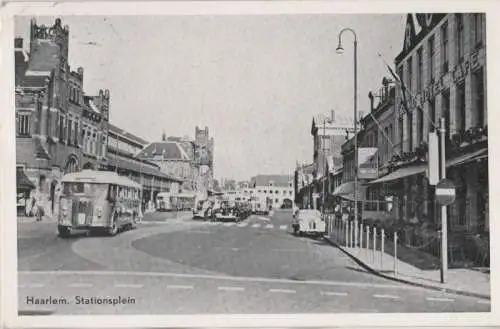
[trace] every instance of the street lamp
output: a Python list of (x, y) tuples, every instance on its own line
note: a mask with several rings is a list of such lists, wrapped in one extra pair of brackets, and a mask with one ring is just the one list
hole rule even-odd
[[(358, 175), (358, 153), (357, 130), (357, 36), (354, 30), (350, 28), (345, 28), (340, 31), (338, 38), (338, 45), (336, 49), (337, 54), (343, 54), (344, 50), (342, 46), (342, 37), (343, 33), (347, 31), (351, 32), (354, 38), (354, 89), (354, 177), (354, 218), (356, 225), (358, 218)], [(355, 240), (355, 245), (357, 242)], [(357, 224), (355, 227), (357, 228)]]

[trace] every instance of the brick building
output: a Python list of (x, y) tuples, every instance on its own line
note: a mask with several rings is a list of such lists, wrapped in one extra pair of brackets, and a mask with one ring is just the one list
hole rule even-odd
[(29, 214), (33, 199), (44, 208), (45, 214), (51, 216), (57, 208), (61, 177), (66, 173), (88, 168), (100, 169), (105, 167), (110, 95), (109, 91), (100, 91), (97, 96), (86, 96), (83, 91), (84, 72), (82, 67), (73, 72), (68, 62), (69, 30), (68, 26), (63, 27), (60, 19), (56, 19), (53, 26), (38, 25), (32, 18), (29, 45), (29, 52), (24, 49), (23, 39), (15, 38), (15, 75), (16, 147), (16, 162), (19, 171), (33, 182), (36, 187), (26, 203), (26, 210)]

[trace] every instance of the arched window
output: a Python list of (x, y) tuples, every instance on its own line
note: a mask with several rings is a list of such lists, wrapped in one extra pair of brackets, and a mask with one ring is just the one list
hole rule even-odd
[(77, 159), (73, 156), (71, 156), (68, 160), (66, 164), (65, 171), (65, 173), (71, 173), (79, 171), (78, 168), (78, 164)]

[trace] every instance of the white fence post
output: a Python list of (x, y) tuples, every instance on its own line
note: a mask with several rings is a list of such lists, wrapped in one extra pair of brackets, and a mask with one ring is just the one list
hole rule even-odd
[(397, 276), (397, 249), (398, 237), (397, 232), (394, 232), (394, 275)]
[(382, 227), (381, 232), (381, 256), (380, 260), (381, 270), (383, 270), (383, 260), (384, 256), (385, 242), (385, 231)]
[(359, 220), (355, 219), (354, 224), (354, 247), (357, 248), (358, 246), (358, 231), (359, 233), (358, 221)]
[(362, 250), (363, 248), (363, 234), (365, 234), (365, 225), (363, 224), (361, 224), (361, 226), (359, 234), (359, 246)]
[(347, 220), (344, 224), (344, 236), (345, 240), (344, 244), (347, 248), (348, 246), (348, 224)]
[(370, 234), (370, 228), (367, 224), (366, 231), (366, 245), (367, 257), (370, 249), (370, 242), (369, 238)]
[(373, 229), (373, 234), (372, 238), (373, 242), (372, 251), (372, 259), (374, 265), (376, 261), (375, 257), (376, 253), (376, 245), (377, 229), (375, 226)]

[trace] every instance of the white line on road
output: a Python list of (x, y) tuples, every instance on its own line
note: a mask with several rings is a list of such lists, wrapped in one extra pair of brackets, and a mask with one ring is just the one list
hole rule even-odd
[(243, 291), (246, 289), (242, 287), (226, 287), (222, 286), (217, 288), (219, 289), (217, 290), (226, 291)]
[(236, 226), (241, 227), (245, 227), (249, 224), (247, 223), (240, 223)]
[(347, 296), (348, 294), (349, 293), (341, 292), (335, 292), (323, 291), (322, 290), (321, 295), (332, 296)]
[(258, 219), (265, 221), (270, 221), (270, 218), (263, 217), (259, 216)]
[(287, 225), (281, 225), (280, 228), (282, 230), (286, 230), (287, 229)]
[(236, 225), (237, 224), (233, 223), (229, 222), (230, 223), (224, 223), (224, 226), (228, 227)]
[(204, 280), (224, 280), (238, 282), (255, 282), (278, 283), (288, 283), (302, 285), (343, 286), (381, 288), (390, 289), (418, 290), (423, 289), (415, 286), (403, 285), (377, 284), (366, 282), (315, 280), (299, 281), (287, 279), (281, 279), (258, 277), (237, 277), (220, 275), (204, 274), (175, 273), (163, 272), (150, 272), (128, 271), (58, 271), (18, 271), (18, 275), (32, 275), (38, 277), (42, 275), (55, 276), (65, 276), (72, 275), (76, 277), (91, 276), (121, 276), (162, 277), (167, 277), (188, 278)]
[(255, 228), (259, 228), (260, 226), (260, 224), (253, 224), (252, 227)]
[(425, 298), (429, 301), (446, 302), (454, 302), (454, 299), (446, 298), (429, 297)]
[(491, 303), (491, 301), (487, 300), (480, 300), (476, 302), (479, 304), (485, 304), (490, 305)]
[(380, 294), (376, 294), (372, 296), (375, 298), (388, 299), (397, 299), (401, 298), (399, 296), (389, 295)]
[(35, 283), (31, 284), (20, 284), (19, 283), (18, 288), (41, 288), (45, 286), (44, 284), (40, 283)]
[(69, 284), (68, 287), (72, 287), (85, 288), (91, 287), (94, 285), (90, 283), (71, 283), (73, 284)]
[(142, 288), (143, 286), (143, 284), (115, 284), (115, 287), (118, 288)]
[(291, 289), (275, 289), (271, 288), (270, 290), (269, 288), (269, 292), (276, 293), (287, 293), (292, 294), (296, 293), (296, 291)]
[(190, 285), (167, 285), (167, 288), (170, 289), (193, 289), (194, 287)]
[(275, 226), (273, 224), (269, 224), (267, 225), (266, 226), (267, 229), (271, 229)]

